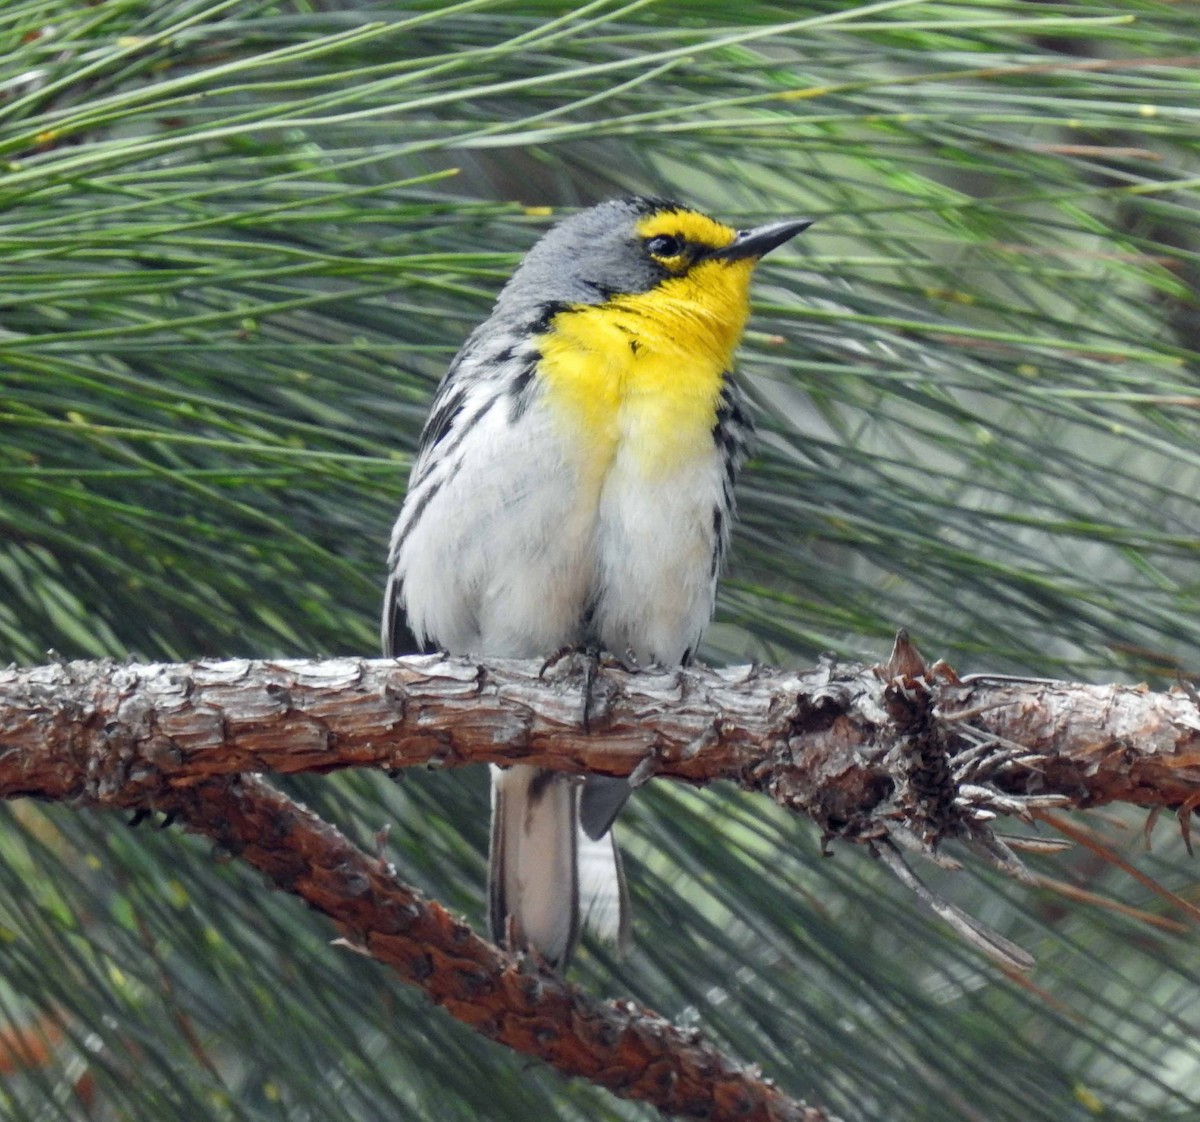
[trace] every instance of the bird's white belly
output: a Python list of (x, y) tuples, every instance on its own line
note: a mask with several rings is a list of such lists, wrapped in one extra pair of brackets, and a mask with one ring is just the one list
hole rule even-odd
[(520, 427), (511, 425), (497, 409), (481, 417), (464, 442), (461, 465), (432, 498), (399, 553), (406, 609), (414, 631), (452, 653), (515, 657), (537, 657), (580, 642), (588, 598), (595, 584), (594, 543), (597, 501), (588, 497), (580, 477), (579, 457), (535, 409)]
[(497, 410), (481, 416), (465, 440), (460, 465), (429, 502), (400, 552), (405, 604), (413, 629), (452, 653), (518, 657), (549, 655), (563, 646), (595, 643), (621, 657), (630, 652), (640, 663), (678, 664), (695, 646), (711, 614), (715, 587), (713, 517), (722, 492), (723, 465), (710, 437), (695, 441), (690, 455), (675, 458), (668, 467), (648, 461), (636, 433), (615, 443), (599, 463), (595, 446), (577, 438), (539, 403), (514, 427)]
[(628, 449), (618, 453), (605, 481), (598, 510), (597, 535), (598, 600), (593, 625), (603, 646), (620, 656), (630, 651), (640, 663), (677, 664), (693, 651), (710, 617), (715, 593), (713, 558), (716, 545), (714, 510), (721, 496), (723, 468), (715, 447), (709, 442), (697, 454), (672, 467), (670, 472), (647, 474), (644, 463)]

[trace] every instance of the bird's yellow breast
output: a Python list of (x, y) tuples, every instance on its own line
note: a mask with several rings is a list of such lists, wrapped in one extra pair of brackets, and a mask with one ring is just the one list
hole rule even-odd
[(719, 396), (749, 312), (748, 291), (753, 262), (712, 260), (694, 265), (686, 274), (668, 278), (649, 292), (615, 297), (600, 305), (576, 305), (558, 313), (537, 343), (542, 357), (538, 372), (544, 384), (547, 401), (571, 440), (578, 442), (587, 465), (603, 476), (618, 451), (626, 451), (646, 476), (667, 475), (701, 456), (710, 455)]

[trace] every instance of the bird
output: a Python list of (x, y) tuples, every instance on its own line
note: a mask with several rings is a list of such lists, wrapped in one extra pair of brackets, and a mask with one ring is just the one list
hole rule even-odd
[[(810, 226), (811, 219), (790, 219), (739, 230), (668, 198), (633, 196), (600, 202), (558, 221), (534, 244), (500, 292), (490, 316), (466, 338), (436, 391), (390, 540), (381, 632), (384, 655), (405, 654), (406, 635), (421, 649), (477, 658), (551, 658), (564, 651), (608, 652), (628, 667), (669, 669), (690, 663), (710, 618), (735, 512), (734, 485), (752, 434), (750, 414), (733, 374), (733, 357), (748, 318), (750, 277), (758, 260)], [(488, 908), (492, 941), (565, 969), (585, 923), (609, 941), (628, 942), (630, 902), (612, 825), (631, 790), (627, 779), (592, 774), (584, 778), (520, 763), (493, 769)]]

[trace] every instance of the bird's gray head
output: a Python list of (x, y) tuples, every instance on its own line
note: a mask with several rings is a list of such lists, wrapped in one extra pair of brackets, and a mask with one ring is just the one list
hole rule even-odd
[(647, 292), (670, 278), (681, 277), (701, 262), (755, 260), (808, 227), (809, 220), (789, 221), (738, 231), (689, 208), (663, 198), (629, 197), (600, 203), (560, 221), (534, 245), (499, 296), (495, 311), (496, 315), (520, 317), (537, 307), (603, 303), (616, 296)]

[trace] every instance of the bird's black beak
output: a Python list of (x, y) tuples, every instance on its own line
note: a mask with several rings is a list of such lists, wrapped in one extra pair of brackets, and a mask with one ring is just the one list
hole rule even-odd
[(785, 243), (811, 226), (814, 220), (801, 219), (774, 223), (740, 231), (728, 246), (714, 250), (705, 255), (707, 259), (734, 261), (750, 258), (758, 259)]

